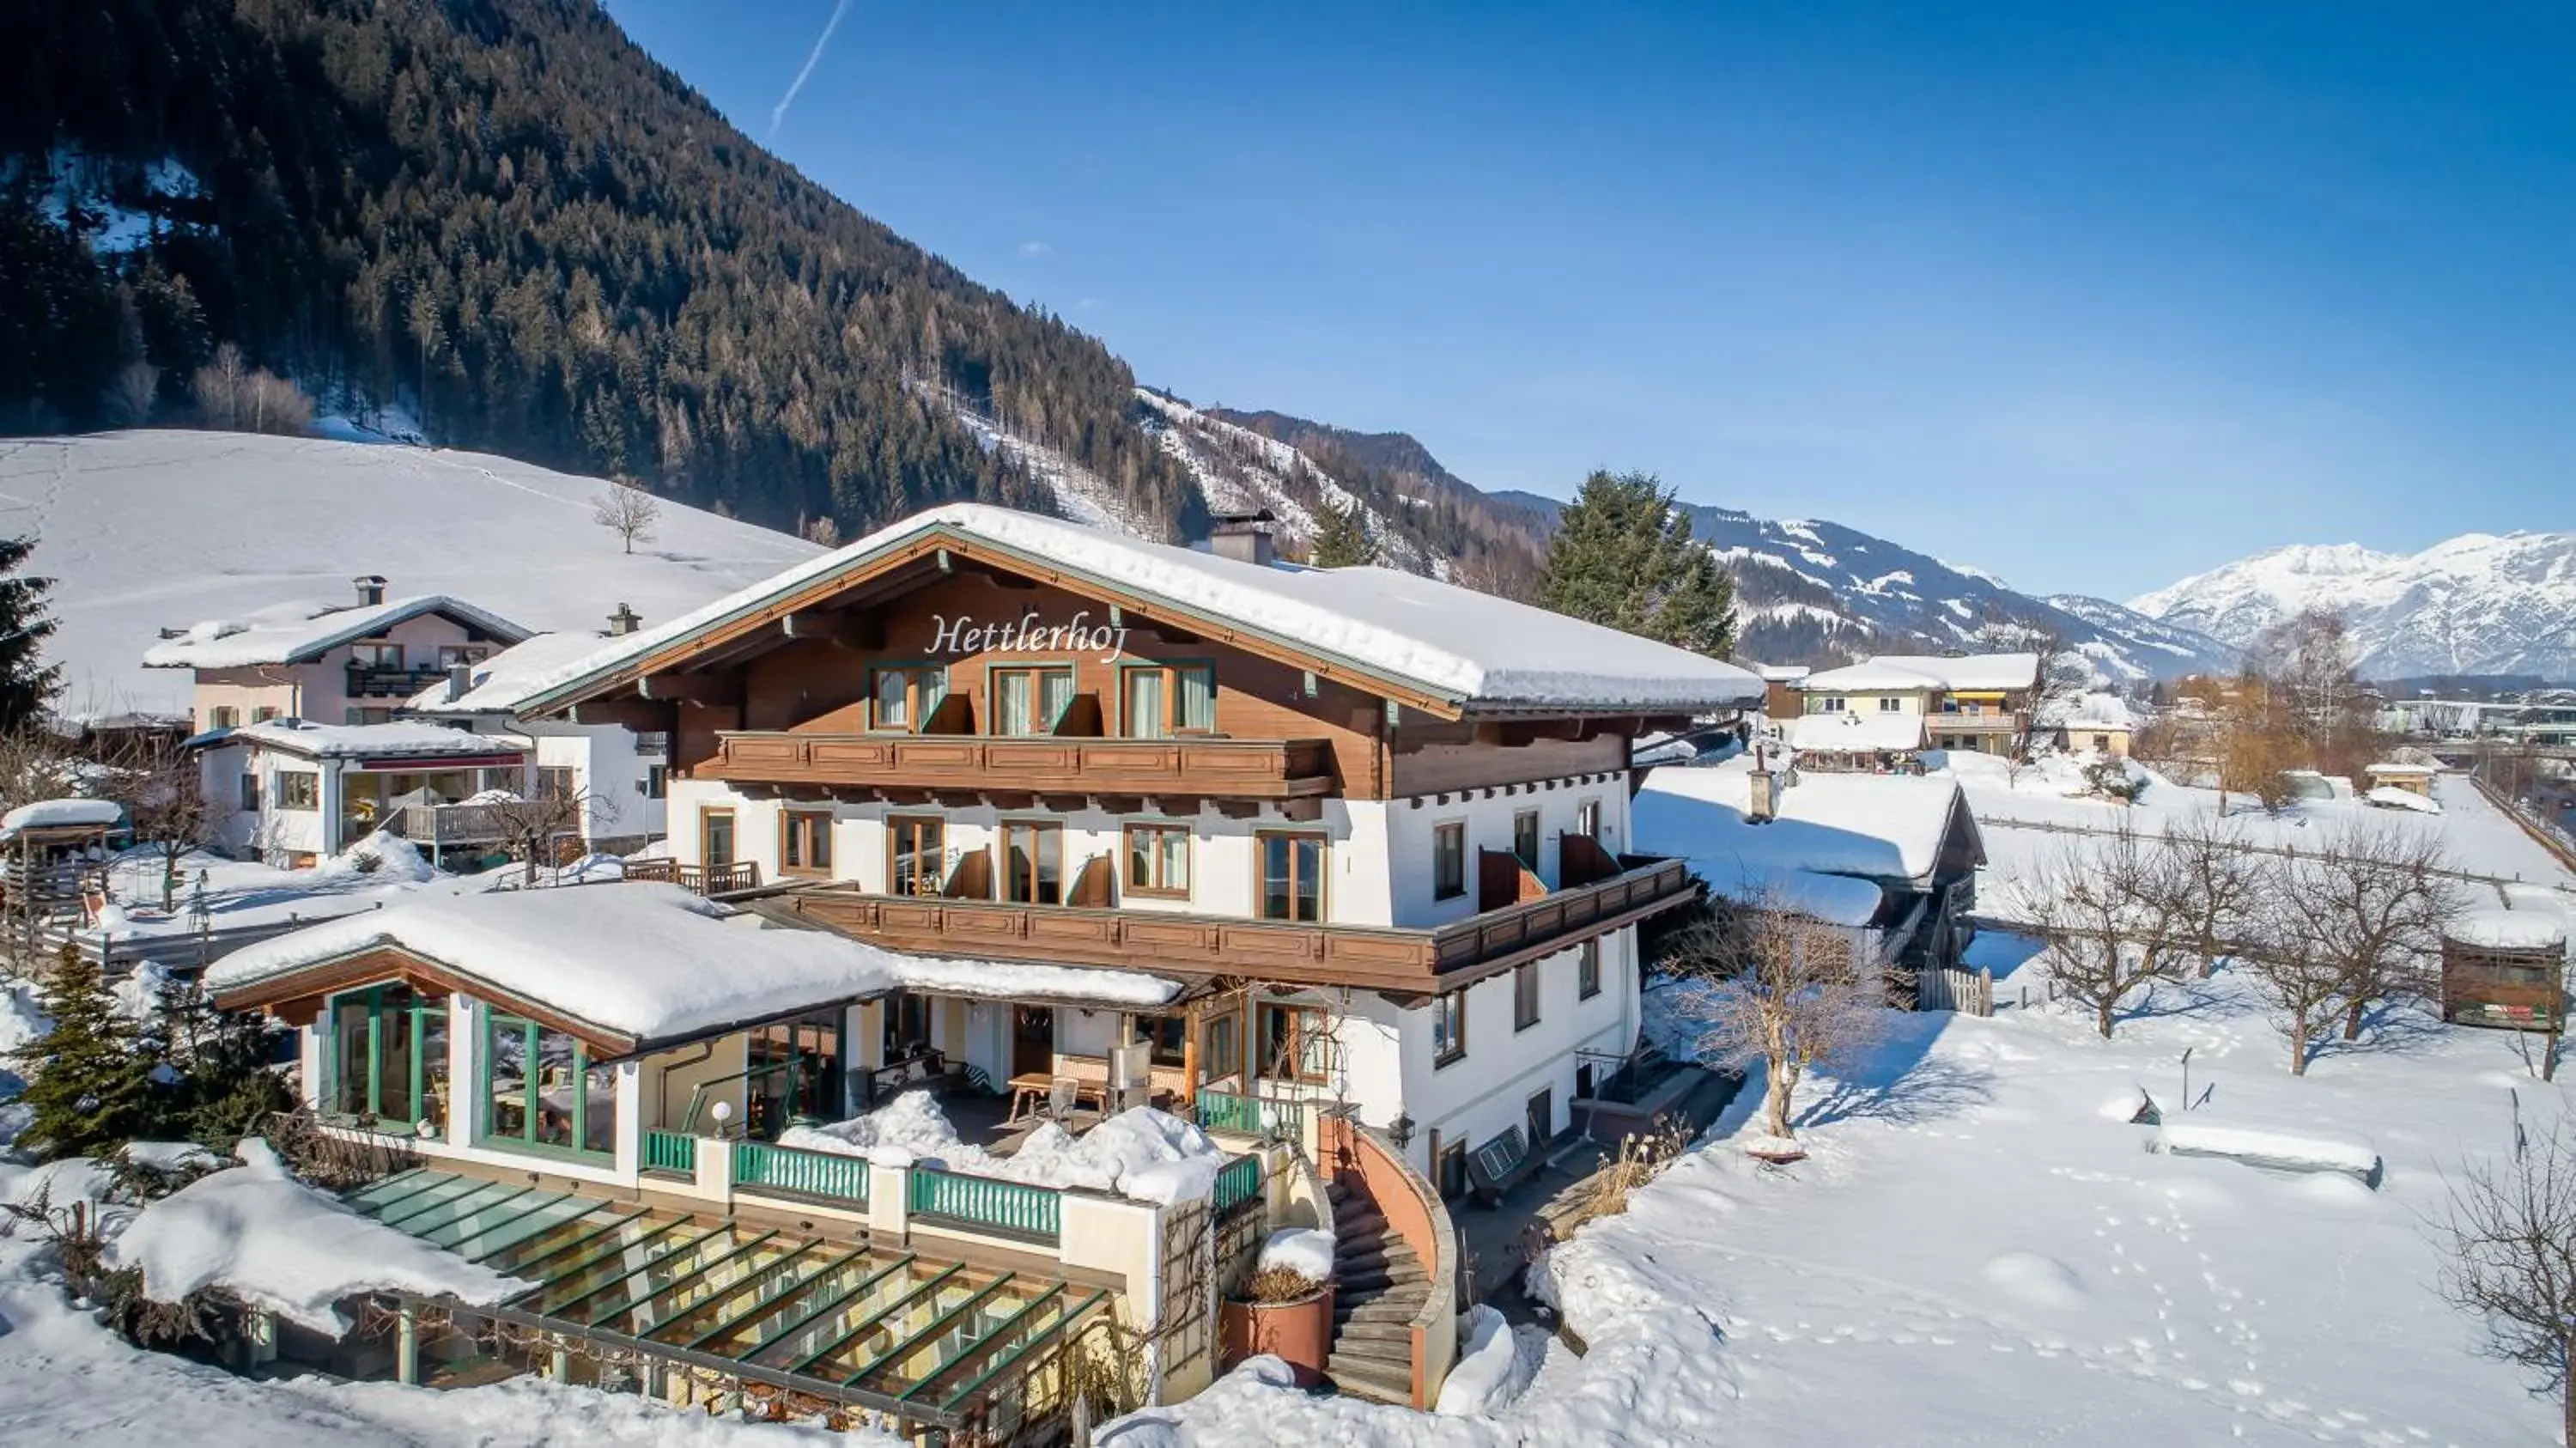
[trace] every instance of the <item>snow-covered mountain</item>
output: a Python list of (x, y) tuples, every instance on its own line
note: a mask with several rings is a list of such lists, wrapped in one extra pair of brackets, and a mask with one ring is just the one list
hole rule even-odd
[(2576, 681), (2576, 532), (2501, 534), (2465, 534), (2411, 555), (2382, 553), (2356, 545), (2291, 546), (2262, 552), (2131, 600), (2130, 609), (2164, 623), (2200, 631), (2241, 647), (2272, 622), (2312, 606), (2337, 612), (2352, 629), (2360, 670), (2366, 678), (2462, 674), (2525, 674)]
[(1381, 510), (1370, 505), (1293, 445), (1201, 412), (1173, 397), (1140, 386), (1135, 397), (1149, 411), (1144, 423), (1166, 453), (1182, 464), (1197, 481), (1212, 513), (1237, 513), (1268, 509), (1277, 519), (1287, 547), (1301, 550), (1319, 531), (1321, 510), (1347, 511), (1355, 502), (1362, 508), (1369, 536), (1384, 565), (1446, 578), (1451, 559), (1431, 555)]
[(142, 668), (141, 657), (162, 629), (296, 600), (346, 600), (354, 575), (383, 574), (397, 595), (444, 593), (475, 603), (533, 630), (598, 629), (622, 601), (650, 622), (671, 618), (815, 554), (813, 543), (665, 500), (652, 536), (631, 555), (591, 515), (604, 482), (487, 454), (227, 433), (154, 431), (0, 441), (0, 534), (37, 536), (28, 571), (56, 580), (49, 602), (58, 627), (45, 652), (66, 667), (65, 712), (184, 712), (192, 687), (186, 671)]

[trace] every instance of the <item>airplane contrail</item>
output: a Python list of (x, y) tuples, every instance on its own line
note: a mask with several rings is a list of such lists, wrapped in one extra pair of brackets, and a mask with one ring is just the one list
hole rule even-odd
[(833, 11), (790, 85), (772, 109), (768, 136), (774, 138), (792, 104), (815, 69), (835, 31), (849, 8), (850, 0), (837, 0)]

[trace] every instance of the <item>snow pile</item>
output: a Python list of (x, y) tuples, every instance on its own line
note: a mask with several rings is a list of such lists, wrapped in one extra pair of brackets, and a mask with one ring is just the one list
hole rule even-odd
[(2565, 945), (2568, 935), (2565, 917), (2553, 911), (2490, 909), (2466, 913), (2446, 926), (2446, 937), (2465, 945), (2493, 950), (2536, 950)]
[(338, 1336), (351, 1326), (334, 1304), (371, 1291), (396, 1290), (486, 1305), (527, 1286), (359, 1214), (291, 1177), (267, 1143), (250, 1137), (236, 1149), (242, 1166), (211, 1174), (142, 1209), (110, 1247), (111, 1266), (141, 1268), (144, 1293), (154, 1301), (174, 1303), (199, 1290), (215, 1289), (313, 1330)]
[(1147, 1106), (1113, 1115), (1078, 1137), (1052, 1121), (1039, 1125), (1010, 1156), (999, 1155), (962, 1141), (930, 1092), (908, 1092), (877, 1112), (823, 1126), (791, 1128), (780, 1136), (780, 1145), (861, 1157), (889, 1166), (919, 1164), (969, 1175), (999, 1178), (1039, 1186), (1108, 1192), (1160, 1204), (1206, 1197), (1229, 1155), (1195, 1125)]
[(1330, 1230), (1291, 1228), (1272, 1232), (1266, 1240), (1256, 1263), (1256, 1271), (1287, 1270), (1318, 1283), (1329, 1282), (1334, 1277), (1336, 1238)]
[(71, 798), (36, 801), (16, 807), (0, 817), (0, 841), (12, 839), (25, 830), (68, 826), (113, 827), (123, 819), (123, 807), (112, 800)]
[(357, 875), (379, 884), (426, 884), (438, 878), (440, 874), (409, 838), (379, 830), (345, 847), (341, 852), (323, 859), (311, 868), (314, 875), (323, 878)]
[(1535, 1355), (1522, 1353), (1520, 1342), (1505, 1317), (1493, 1307), (1477, 1303), (1465, 1313), (1458, 1354), (1432, 1410), (1443, 1417), (1489, 1417), (1526, 1389), (1536, 1364)]
[(2440, 806), (2430, 798), (2409, 790), (2389, 785), (2378, 785), (2368, 790), (2364, 797), (2369, 804), (2385, 808), (2394, 808), (2417, 813), (2440, 814)]
[(1060, 574), (1077, 593), (1090, 583), (1134, 591), (1172, 611), (1227, 623), (1460, 701), (1493, 705), (1547, 703), (1694, 708), (1755, 701), (1762, 683), (1744, 669), (1674, 647), (1435, 580), (1384, 568), (1311, 569), (1288, 565), (1264, 566), (989, 505), (960, 503), (930, 509), (667, 624), (630, 636), (618, 647), (562, 671), (532, 703), (564, 687), (762, 609), (787, 595), (873, 565), (884, 555), (932, 536), (952, 537)]
[(2151, 1149), (2168, 1154), (2221, 1156), (2258, 1166), (2295, 1171), (2332, 1171), (2352, 1174), (2376, 1185), (2383, 1159), (2366, 1137), (2312, 1131), (2290, 1132), (2200, 1120), (2167, 1118), (2151, 1142)]

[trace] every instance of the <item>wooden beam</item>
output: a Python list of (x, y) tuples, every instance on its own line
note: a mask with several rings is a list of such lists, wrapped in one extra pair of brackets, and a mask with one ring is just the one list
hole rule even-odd
[(638, 698), (626, 697), (593, 700), (572, 706), (565, 712), (571, 722), (587, 725), (618, 725), (643, 733), (676, 733), (676, 709), (668, 703)]
[(738, 705), (742, 697), (742, 682), (737, 675), (659, 674), (638, 677), (637, 694), (646, 700), (706, 705)]
[(783, 634), (788, 638), (825, 640), (843, 648), (871, 650), (884, 648), (884, 621), (881, 613), (872, 609), (816, 609), (783, 614), (779, 620)]

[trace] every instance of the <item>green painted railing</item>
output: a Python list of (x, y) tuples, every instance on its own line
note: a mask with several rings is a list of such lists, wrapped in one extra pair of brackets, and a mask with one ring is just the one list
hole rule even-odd
[(909, 1171), (909, 1213), (942, 1217), (1046, 1242), (1058, 1241), (1061, 1233), (1061, 1196), (1056, 1190), (991, 1178), (957, 1174), (916, 1166)]
[(735, 1142), (732, 1149), (732, 1176), (736, 1187), (761, 1187), (865, 1206), (869, 1197), (869, 1161), (858, 1157), (786, 1147), (748, 1140)]
[(695, 1172), (696, 1137), (684, 1133), (648, 1129), (645, 1133), (643, 1151), (644, 1169), (673, 1172), (693, 1176)]
[(1245, 1135), (1293, 1140), (1302, 1137), (1305, 1103), (1291, 1099), (1248, 1095), (1202, 1089), (1195, 1098), (1194, 1115), (1202, 1129)]
[(1214, 1186), (1214, 1208), (1221, 1215), (1246, 1202), (1260, 1196), (1262, 1188), (1261, 1158), (1255, 1154), (1233, 1158), (1217, 1174)]

